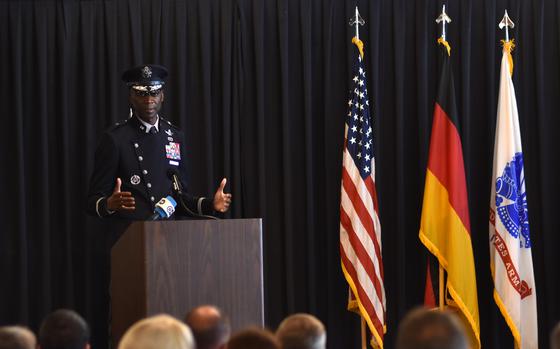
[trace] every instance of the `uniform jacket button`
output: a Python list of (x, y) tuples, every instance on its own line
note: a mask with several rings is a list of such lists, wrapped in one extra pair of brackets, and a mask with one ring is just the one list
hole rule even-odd
[(150, 188), (152, 187), (151, 183), (147, 183), (147, 187)]
[(145, 175), (149, 174), (148, 173), (148, 171), (146, 170), (144, 170), (141, 172)]
[(143, 161), (143, 157), (141, 156), (139, 156), (138, 159), (139, 161)]
[(139, 144), (138, 143), (134, 143), (134, 147), (137, 148), (139, 147)]
[(152, 195), (152, 197), (150, 197), (150, 199), (153, 203), (155, 200), (155, 199)]

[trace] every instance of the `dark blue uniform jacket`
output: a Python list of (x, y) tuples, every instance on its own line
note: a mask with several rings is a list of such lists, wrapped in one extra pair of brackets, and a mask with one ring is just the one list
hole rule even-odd
[[(101, 217), (111, 216), (117, 218), (136, 220), (144, 220), (153, 214), (155, 205), (160, 199), (172, 194), (172, 182), (168, 177), (168, 172), (172, 167), (178, 171), (183, 187), (183, 201), (189, 210), (197, 214), (210, 214), (212, 210), (212, 202), (208, 199), (187, 194), (187, 169), (184, 136), (179, 129), (163, 118), (159, 117), (159, 132), (155, 134), (146, 133), (145, 128), (134, 115), (126, 121), (111, 128), (104, 133), (96, 150), (94, 170), (91, 178), (87, 203), (87, 210), (90, 214)], [(113, 192), (117, 178), (121, 178), (122, 182), (121, 191), (130, 191), (135, 198), (136, 206), (135, 211), (120, 211), (111, 214), (107, 209), (106, 200)], [(191, 215), (180, 206), (179, 200), (176, 213), (180, 215)]]

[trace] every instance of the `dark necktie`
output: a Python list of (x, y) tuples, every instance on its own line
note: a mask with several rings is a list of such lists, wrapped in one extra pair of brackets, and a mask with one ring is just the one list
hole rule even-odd
[(153, 126), (149, 129), (149, 133), (152, 134), (156, 134), (158, 132), (155, 126)]

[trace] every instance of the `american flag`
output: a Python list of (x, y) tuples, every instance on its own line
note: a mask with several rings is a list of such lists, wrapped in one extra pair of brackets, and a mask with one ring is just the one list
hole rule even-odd
[[(381, 241), (381, 229), (378, 214), (378, 208), (375, 184), (375, 165), (372, 122), (367, 94), (366, 74), (364, 69), (363, 54), (356, 51), (357, 55), (353, 70), (352, 86), (348, 103), (349, 111), (346, 119), (342, 174), (340, 222), (340, 248), (342, 268), (350, 288), (352, 300), (349, 305), (349, 310), (357, 310), (365, 320), (373, 336), (373, 340), (378, 347), (383, 347), (383, 335), (385, 331), (385, 298)], [(357, 38), (352, 40), (360, 50), (363, 45)]]

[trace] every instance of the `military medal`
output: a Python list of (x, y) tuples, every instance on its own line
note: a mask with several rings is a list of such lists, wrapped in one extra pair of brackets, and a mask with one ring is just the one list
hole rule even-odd
[(171, 142), (167, 145), (165, 145), (166, 153), (166, 158), (172, 160), (181, 160), (180, 151), (180, 143)]
[(139, 176), (137, 175), (133, 175), (130, 180), (131, 184), (136, 185), (138, 185), (139, 184), (141, 180)]

